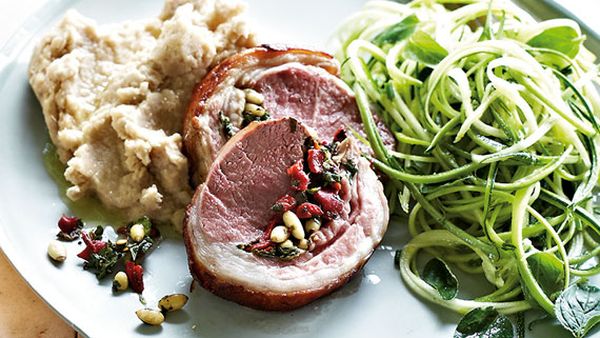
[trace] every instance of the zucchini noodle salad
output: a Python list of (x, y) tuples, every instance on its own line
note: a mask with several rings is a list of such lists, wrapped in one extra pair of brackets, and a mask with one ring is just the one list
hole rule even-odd
[[(354, 90), (365, 128), (375, 167), (387, 176), (386, 190), (392, 214), (408, 214), (408, 227), (411, 239), (397, 257), (400, 273), (407, 286), (419, 296), (461, 314), (490, 309), (500, 316), (520, 313), (533, 308), (541, 309), (578, 337), (584, 336), (600, 318), (600, 290), (587, 279), (600, 273), (600, 221), (594, 213), (594, 193), (599, 177), (599, 130), (600, 97), (595, 86), (600, 83), (595, 56), (583, 46), (585, 38), (576, 22), (568, 19), (556, 19), (540, 22), (510, 1), (417, 0), (406, 5), (389, 1), (372, 1), (341, 25), (334, 36), (338, 59), (342, 64), (342, 77)], [(474, 299), (458, 299), (458, 279), (452, 270), (483, 276), (494, 291)], [(375, 114), (385, 122), (398, 140), (395, 150), (384, 146), (375, 123)], [(430, 258), (424, 268), (418, 262), (422, 256)], [(595, 304), (581, 304), (581, 297), (594, 300)]]

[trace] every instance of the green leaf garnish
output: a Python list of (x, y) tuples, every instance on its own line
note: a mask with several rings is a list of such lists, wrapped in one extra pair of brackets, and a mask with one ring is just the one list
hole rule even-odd
[(496, 310), (491, 307), (486, 308), (478, 308), (471, 311), (464, 316), (460, 322), (454, 334), (454, 338), (474, 338), (478, 337), (485, 338), (513, 338), (515, 334), (514, 326), (506, 316), (499, 314)]
[(560, 52), (573, 59), (578, 53), (583, 40), (582, 36), (573, 28), (568, 26), (559, 26), (557, 27), (553, 27), (546, 30), (529, 40), (527, 44), (533, 47), (546, 48)]
[(555, 305), (555, 314), (561, 325), (571, 332), (576, 338), (584, 337), (600, 320), (600, 288), (583, 281), (572, 285), (561, 294), (558, 298)]
[(405, 58), (414, 60), (429, 66), (433, 66), (436, 65), (448, 55), (448, 51), (440, 45), (428, 34), (422, 31), (417, 31), (411, 36), (404, 52), (404, 56)]
[(438, 291), (439, 295), (445, 300), (449, 300), (455, 298), (458, 292), (458, 280), (445, 263), (441, 259), (434, 258), (425, 265), (422, 278), (426, 282)]
[(393, 44), (403, 40), (407, 38), (413, 34), (419, 22), (418, 18), (414, 14), (405, 18), (399, 22), (391, 26), (384, 31), (378, 35), (373, 39), (373, 43), (379, 46), (386, 44)]
[(559, 292), (563, 290), (565, 276), (563, 263), (553, 254), (542, 252), (531, 255), (526, 259), (532, 274), (536, 279), (538, 283), (546, 295), (551, 299), (556, 298)]

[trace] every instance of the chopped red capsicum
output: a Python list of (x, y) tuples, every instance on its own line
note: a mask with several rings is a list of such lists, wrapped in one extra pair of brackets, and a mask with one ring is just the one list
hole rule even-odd
[(321, 205), (321, 207), (329, 216), (338, 215), (343, 210), (344, 204), (336, 191), (328, 188), (326, 189), (322, 189), (316, 192), (313, 196), (316, 202)]
[(298, 206), (295, 213), (301, 219), (307, 219), (322, 216), (323, 214), (323, 210), (318, 206), (314, 204), (307, 202), (305, 202)]
[(287, 173), (291, 179), (292, 183), (292, 188), (298, 191), (307, 191), (310, 180), (307, 174), (303, 170), (303, 160), (299, 160), (287, 169)]
[(315, 174), (319, 174), (323, 173), (323, 164), (326, 158), (325, 153), (321, 150), (313, 149), (309, 149), (307, 155), (307, 162), (310, 172)]
[(344, 128), (339, 128), (335, 133), (333, 137), (333, 141), (334, 143), (343, 141), (347, 138), (347, 134)]
[(284, 196), (278, 199), (274, 205), (273, 204), (272, 210), (279, 212), (284, 212), (288, 211), (292, 209), (296, 206), (297, 201), (296, 200), (293, 196), (288, 195), (284, 195)]
[(129, 283), (133, 291), (139, 294), (143, 292), (144, 288), (143, 277), (143, 273), (144, 271), (142, 266), (138, 265), (131, 261), (127, 261), (125, 264), (125, 272), (128, 278)]
[(69, 234), (76, 230), (76, 229), (82, 225), (81, 220), (77, 217), (69, 217), (65, 215), (62, 215), (58, 222), (58, 226), (63, 233)]
[(82, 238), (86, 246), (84, 250), (77, 255), (80, 258), (88, 262), (92, 253), (98, 253), (107, 246), (107, 243), (100, 240), (92, 240), (84, 230), (82, 233)]

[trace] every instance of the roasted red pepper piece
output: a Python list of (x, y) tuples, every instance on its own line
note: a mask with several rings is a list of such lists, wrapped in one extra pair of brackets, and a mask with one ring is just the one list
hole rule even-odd
[(125, 272), (128, 278), (129, 284), (134, 292), (140, 294), (144, 291), (143, 274), (143, 267), (140, 265), (138, 265), (131, 261), (127, 261), (125, 264)]
[(77, 217), (69, 217), (65, 215), (62, 215), (58, 222), (58, 226), (63, 233), (69, 234), (76, 230), (81, 225), (81, 220)]
[(336, 193), (340, 193), (338, 192), (341, 191), (342, 186), (340, 182), (334, 182), (330, 184), (331, 189)]
[(323, 211), (320, 207), (316, 205), (311, 203), (305, 202), (298, 206), (295, 213), (301, 219), (307, 219), (321, 216), (323, 215)]
[(330, 217), (338, 214), (342, 211), (344, 206), (343, 202), (336, 191), (330, 188), (325, 188), (327, 189), (322, 189), (316, 192), (313, 196), (316, 202), (321, 205), (321, 207), (326, 214)]
[(290, 177), (292, 182), (292, 188), (298, 191), (307, 191), (310, 180), (307, 174), (303, 170), (303, 160), (299, 160), (287, 169), (287, 173)]
[(284, 195), (283, 197), (279, 198), (273, 206), (272, 209), (275, 211), (280, 212), (284, 212), (288, 211), (292, 209), (296, 206), (297, 201), (296, 200), (293, 196), (289, 195)]
[(274, 217), (269, 223), (265, 229), (261, 237), (254, 244), (247, 246), (244, 250), (248, 252), (253, 252), (251, 251), (259, 249), (257, 250), (265, 249), (272, 245), (273, 244), (270, 240), (270, 235), (272, 231), (272, 230), (278, 222), (278, 218)]
[(333, 137), (333, 142), (340, 142), (344, 141), (347, 137), (347, 134), (344, 128), (339, 128), (335, 133)]
[(323, 164), (326, 158), (325, 153), (321, 150), (313, 149), (309, 149), (308, 151), (307, 158), (307, 162), (310, 172), (315, 174), (319, 174), (323, 173)]
[(100, 240), (94, 240), (90, 239), (89, 235), (84, 231), (82, 233), (82, 238), (86, 246), (86, 248), (76, 256), (89, 262), (90, 256), (93, 253), (97, 253), (99, 252), (107, 246), (107, 243)]

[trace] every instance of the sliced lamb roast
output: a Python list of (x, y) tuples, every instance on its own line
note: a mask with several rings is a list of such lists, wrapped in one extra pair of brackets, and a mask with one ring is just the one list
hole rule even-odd
[[(339, 63), (329, 55), (321, 52), (290, 48), (280, 49), (264, 46), (242, 52), (225, 60), (211, 71), (195, 89), (184, 123), (184, 140), (186, 152), (191, 161), (192, 182), (196, 185), (202, 183), (207, 175), (209, 167), (220, 149), (232, 135), (252, 121), (290, 116), (315, 128), (321, 137), (330, 138), (340, 128), (349, 127), (361, 133), (363, 129), (353, 94), (347, 85), (337, 77), (339, 70)], [(393, 138), (383, 123), (379, 123), (386, 144), (394, 144)], [(368, 151), (367, 146), (362, 149)]]
[(205, 288), (222, 297), (256, 309), (269, 310), (290, 310), (300, 307), (341, 287), (364, 265), (382, 239), (388, 223), (388, 208), (382, 185), (366, 159), (361, 157), (354, 138), (346, 138), (344, 133), (338, 133), (332, 142), (319, 142), (314, 132), (293, 118), (283, 118), (260, 122), (253, 122), (232, 137), (223, 147), (210, 168), (205, 183), (199, 186), (187, 211), (184, 226), (184, 237), (191, 272), (196, 280)]

